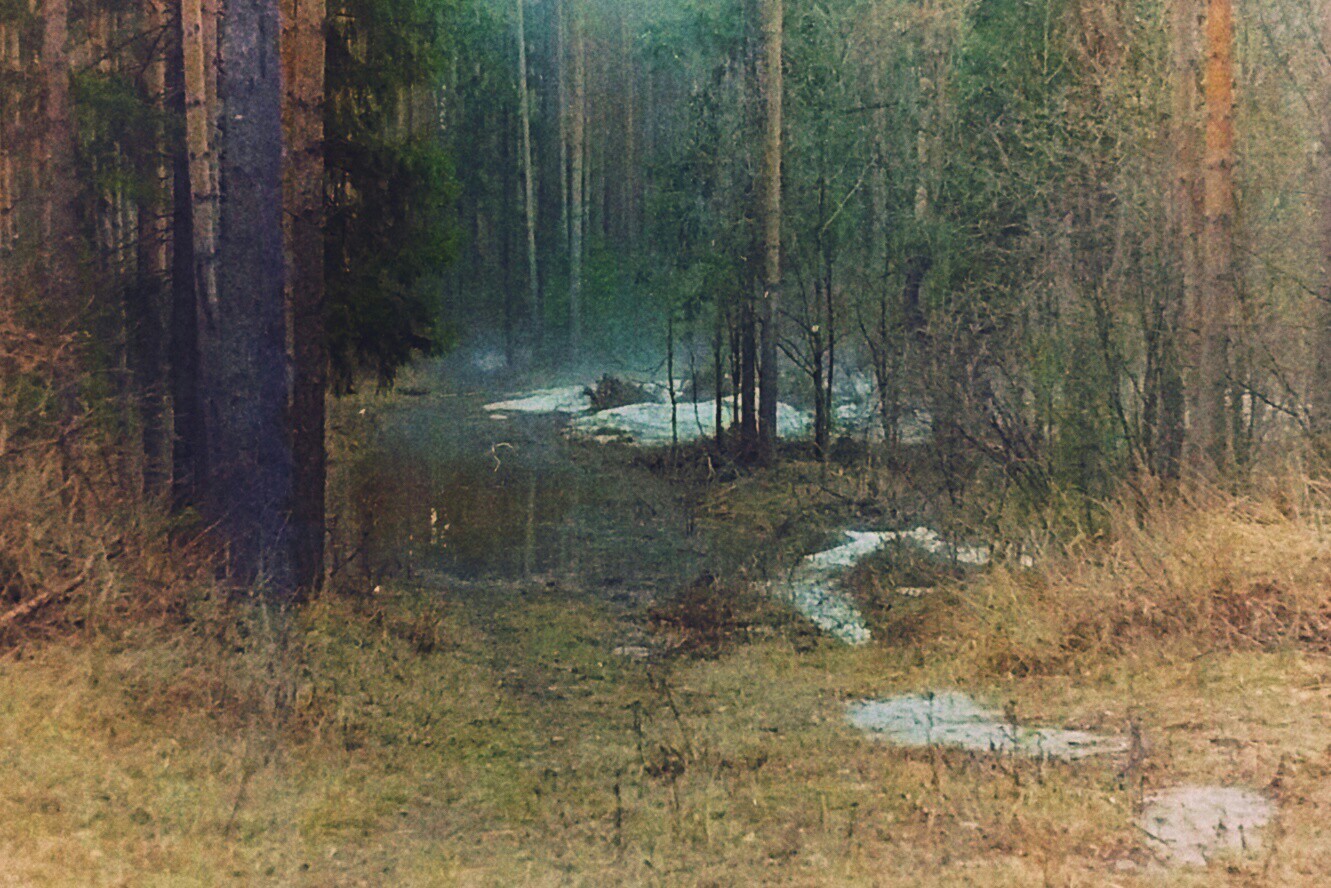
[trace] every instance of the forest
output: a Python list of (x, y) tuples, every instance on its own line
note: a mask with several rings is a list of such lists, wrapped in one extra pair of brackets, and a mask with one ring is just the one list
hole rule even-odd
[(0, 885), (1322, 885), (1331, 869), (1331, 557), (1331, 0), (0, 0)]

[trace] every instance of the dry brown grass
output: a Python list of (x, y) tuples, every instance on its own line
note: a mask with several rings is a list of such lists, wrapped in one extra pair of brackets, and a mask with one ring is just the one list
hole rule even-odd
[[(1001, 565), (968, 582), (947, 584), (926, 608), (900, 603), (883, 618), (890, 637), (954, 639), (967, 658), (986, 673), (1000, 675), (1051, 674), (1068, 670), (1072, 665), (1163, 645), (1185, 656), (1213, 650), (1275, 650), (1286, 648), (1321, 653), (1331, 650), (1331, 497), (1307, 479), (1292, 476), (1257, 495), (1237, 496), (1208, 491), (1189, 500), (1140, 512), (1123, 506), (1112, 511), (1109, 533), (1094, 540), (1079, 540), (1040, 559), (1037, 570)], [(901, 633), (891, 632), (894, 620), (902, 620)]]
[[(1327, 733), (1331, 719), (1326, 492), (1292, 474), (1247, 498), (1213, 494), (1144, 515), (1120, 509), (1106, 538), (1078, 541), (1029, 570), (1000, 566), (968, 578), (938, 574), (935, 595), (903, 601), (892, 598), (896, 582), (924, 583), (917, 575), (867, 574), (858, 588), (876, 601), (880, 643), (854, 651), (808, 636), (788, 614), (730, 583), (700, 583), (637, 624), (594, 596), (556, 588), (387, 583), (379, 594), (324, 598), (287, 624), (260, 609), (210, 598), (209, 583), (160, 542), (164, 530), (110, 483), (113, 450), (89, 412), (78, 425), (52, 406), (42, 423), (5, 426), (0, 453), (0, 542), (16, 603), (89, 574), (63, 607), (44, 611), (0, 657), (0, 884), (549, 885), (1319, 885), (1331, 867)], [(860, 737), (843, 722), (847, 699), (962, 687), (1031, 721), (1143, 736), (1142, 759), (1057, 765), (942, 749), (901, 750)], [(1143, 791), (1184, 781), (1231, 783), (1270, 791), (1282, 807), (1263, 854), (1197, 871), (1155, 872), (1134, 819)], [(792, 556), (878, 490), (804, 466), (709, 490), (700, 508), (703, 525), (732, 524), (728, 544)], [(623, 658), (615, 650), (649, 632), (651, 647), (705, 656)], [(8, 376), (0, 422), (19, 423), (23, 374)], [(52, 456), (50, 429), (69, 428), (67, 456)], [(800, 521), (783, 527), (784, 497), (794, 497)]]
[(11, 644), (46, 634), (60, 634), (118, 622), (173, 619), (205, 561), (196, 551), (173, 549), (168, 542), (168, 523), (155, 503), (147, 502), (139, 488), (124, 480), (135, 475), (136, 463), (125, 458), (124, 420), (93, 374), (87, 374), (79, 338), (34, 334), (10, 318), (0, 318), (0, 642)]

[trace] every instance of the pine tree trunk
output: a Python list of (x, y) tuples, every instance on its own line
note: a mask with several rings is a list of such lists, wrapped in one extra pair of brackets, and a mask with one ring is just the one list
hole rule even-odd
[(238, 584), (262, 583), (265, 593), (276, 601), (288, 601), (297, 589), (291, 520), (294, 466), (287, 420), (290, 393), (285, 311), (284, 228), (282, 221), (282, 91), (278, 0), (226, 0), (219, 23), (218, 127), (220, 196), (216, 301), (202, 305), (200, 329), (201, 383), (208, 442), (208, 477), (200, 508), (206, 520), (220, 531), (229, 548), (228, 573)]
[(524, 8), (525, 0), (515, 0), (518, 30), (518, 70), (525, 208), (527, 259), (529, 282), (529, 303), (528, 307), (531, 338), (534, 344), (539, 344), (542, 336), (543, 312), (537, 248), (537, 215), (535, 171), (533, 160), (531, 125), (531, 104), (528, 85), (525, 16)]
[[(13, 245), (15, 189), (11, 143), (14, 139), (10, 131), (17, 128), (17, 114), (5, 108), (0, 119), (0, 311), (8, 308), (8, 301), (17, 276), (13, 267), (12, 249)], [(0, 78), (7, 81), (16, 76), (17, 60), (11, 52), (10, 25), (0, 21)]]
[(42, 10), (42, 36), (40, 67), (43, 80), (42, 174), (40, 178), (43, 210), (40, 255), (44, 308), (50, 320), (64, 328), (73, 327), (80, 315), (77, 275), (77, 197), (74, 166), (76, 139), (70, 94), (70, 67), (68, 53), (69, 0), (46, 0)]
[(1154, 373), (1148, 385), (1146, 418), (1149, 456), (1153, 473), (1169, 482), (1179, 477), (1186, 434), (1187, 394), (1184, 379), (1184, 355), (1197, 355), (1197, 343), (1188, 330), (1196, 315), (1200, 274), (1199, 239), (1202, 215), (1199, 167), (1197, 64), (1198, 59), (1200, 10), (1197, 0), (1174, 0), (1171, 12), (1172, 73), (1173, 87), (1171, 133), (1174, 169), (1169, 206), (1170, 235), (1178, 258), (1180, 289), (1175, 298), (1166, 297), (1157, 321), (1153, 347)]
[(622, 49), (625, 69), (624, 128), (624, 143), (623, 158), (625, 174), (620, 184), (622, 191), (622, 228), (626, 244), (630, 250), (637, 251), (639, 229), (638, 194), (639, 169), (637, 137), (638, 118), (637, 113), (638, 94), (637, 83), (638, 72), (633, 59), (633, 44), (628, 27), (627, 12), (621, 12), (620, 20)]
[(291, 411), (292, 447), (295, 467), (292, 530), (294, 538), (296, 581), (301, 592), (313, 594), (323, 586), (325, 558), (327, 457), (326, 442), (326, 403), (329, 371), (324, 316), (325, 278), (324, 231), (325, 205), (324, 182), (324, 79), (326, 0), (282, 0), (282, 49), (285, 102), (283, 118), (288, 140), (284, 190), (288, 278), (287, 282), (292, 344), (293, 384)]
[(173, 242), (170, 361), (173, 430), (173, 500), (178, 509), (199, 504), (208, 476), (208, 440), (201, 386), (200, 324), (203, 306), (216, 303), (215, 249), (216, 179), (214, 156), (213, 112), (216, 104), (216, 22), (210, 8), (207, 12), (201, 0), (182, 0), (173, 6), (171, 53), (168, 66), (174, 117), (184, 122), (184, 132), (178, 139), (173, 160)]
[(579, 0), (570, 0), (574, 5), (571, 18), (572, 86), (569, 142), (571, 153), (569, 225), (570, 229), (569, 256), (569, 355), (575, 360), (580, 357), (582, 330), (582, 297), (583, 247), (585, 215), (585, 175), (584, 166), (586, 143), (586, 103), (584, 21)]
[(502, 112), (499, 130), (500, 148), (500, 195), (497, 210), (496, 223), (499, 229), (500, 247), (500, 267), (506, 358), (509, 367), (516, 367), (518, 346), (519, 298), (514, 286), (512, 254), (513, 250), (513, 221), (515, 214), (515, 175), (514, 144), (517, 140), (511, 108), (505, 105)]
[(568, 31), (566, 11), (567, 0), (557, 0), (556, 13), (556, 63), (558, 132), (558, 154), (560, 192), (560, 209), (559, 228), (562, 249), (568, 252), (571, 239), (570, 216), (570, 152), (569, 148), (570, 136), (569, 103), (567, 79), (568, 59)]
[[(160, 195), (167, 194), (167, 172), (162, 162), (164, 135), (161, 127), (156, 127), (146, 145), (140, 147), (136, 160), (139, 177), (156, 185), (150, 198), (139, 200), (136, 223), (136, 279), (133, 286), (126, 288), (126, 318), (131, 369), (135, 378), (143, 454), (143, 487), (151, 496), (160, 493), (169, 475), (167, 461), (164, 290), (168, 274), (168, 236), (165, 214)], [(166, 62), (159, 44), (154, 43), (151, 57), (143, 60), (139, 89), (145, 105), (161, 110), (165, 96)], [(160, 33), (166, 26), (165, 0), (148, 0), (145, 10), (145, 24), (151, 33)]]
[[(1322, 147), (1319, 158), (1319, 216), (1322, 269), (1319, 296), (1314, 302), (1313, 374), (1310, 381), (1309, 404), (1312, 429), (1324, 449), (1331, 441), (1331, 60), (1326, 60), (1323, 65), (1321, 103)], [(1331, 46), (1331, 0), (1323, 0), (1320, 18), (1321, 41), (1323, 46)]]
[(1205, 475), (1222, 478), (1232, 465), (1230, 406), (1231, 377), (1229, 355), (1232, 320), (1237, 297), (1236, 267), (1234, 253), (1235, 198), (1234, 191), (1234, 124), (1233, 15), (1232, 0), (1208, 0), (1205, 35), (1207, 55), (1205, 71), (1206, 133), (1204, 164), (1204, 205), (1201, 257), (1202, 277), (1199, 290), (1199, 312), (1198, 406), (1194, 431), (1200, 459), (1199, 467)]
[(761, 305), (762, 340), (758, 444), (764, 459), (773, 457), (778, 434), (777, 403), (779, 395), (778, 328), (782, 281), (781, 268), (781, 206), (783, 86), (783, 0), (762, 0), (762, 26), (763, 44), (760, 82), (764, 103), (764, 146), (762, 174), (763, 268), (763, 291)]

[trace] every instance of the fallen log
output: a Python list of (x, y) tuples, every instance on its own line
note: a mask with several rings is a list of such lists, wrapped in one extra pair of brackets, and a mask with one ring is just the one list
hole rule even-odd
[(0, 616), (0, 631), (5, 629), (53, 602), (69, 595), (76, 591), (87, 582), (91, 575), (92, 568), (95, 563), (95, 555), (88, 559), (83, 569), (75, 579), (61, 587), (49, 590), (26, 601)]

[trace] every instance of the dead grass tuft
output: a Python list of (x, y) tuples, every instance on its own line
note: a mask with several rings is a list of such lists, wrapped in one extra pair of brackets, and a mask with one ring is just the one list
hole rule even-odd
[(134, 421), (118, 405), (114, 386), (90, 370), (77, 337), (39, 336), (9, 318), (0, 318), (0, 554), (0, 645), (11, 646), (38, 639), (189, 621), (188, 601), (211, 595), (210, 557), (198, 535), (180, 546), (170, 542), (183, 519), (171, 519), (140, 488), (141, 467), (124, 441), (135, 437)]
[[(1331, 499), (1308, 483), (1291, 478), (1278, 497), (1267, 492), (1251, 496), (1223, 495), (1213, 491), (1143, 513), (1125, 506), (1113, 511), (1109, 533), (1102, 537), (1078, 540), (1041, 560), (1034, 571), (1001, 565), (967, 583), (954, 585), (930, 601), (926, 615), (906, 607), (903, 637), (937, 636), (941, 644), (964, 648), (986, 671), (1000, 675), (1054, 674), (1090, 657), (1108, 657), (1153, 647), (1190, 655), (1215, 649), (1268, 651), (1288, 648), (1320, 653), (1331, 651), (1331, 535), (1327, 528)], [(891, 638), (892, 614), (885, 616)]]
[(813, 629), (802, 632), (788, 612), (767, 596), (740, 585), (723, 583), (711, 575), (703, 575), (679, 593), (652, 609), (649, 616), (651, 624), (668, 651), (704, 657), (714, 657), (735, 646), (783, 633), (813, 636)]

